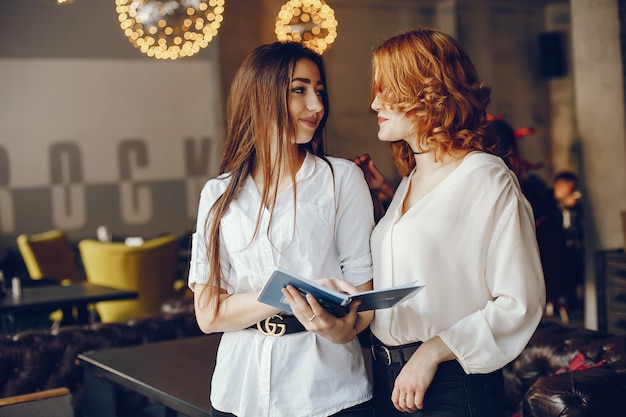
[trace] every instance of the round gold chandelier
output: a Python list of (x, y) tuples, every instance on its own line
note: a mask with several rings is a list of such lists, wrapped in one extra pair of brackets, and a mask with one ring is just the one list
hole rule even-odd
[(179, 58), (192, 56), (207, 46), (216, 35), (223, 19), (224, 5), (225, 0), (116, 0), (116, 8), (121, 27), (130, 42), (143, 53), (156, 59), (173, 60)]
[(326, 4), (324, 0), (290, 0), (283, 5), (276, 19), (275, 32), (279, 41), (294, 41), (303, 43), (305, 46), (321, 54), (334, 42), (337, 36), (337, 28), (338, 24), (335, 18), (333, 9)]

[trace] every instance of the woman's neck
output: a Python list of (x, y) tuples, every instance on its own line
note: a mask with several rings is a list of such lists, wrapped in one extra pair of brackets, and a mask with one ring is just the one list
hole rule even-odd
[(416, 154), (414, 156), (416, 164), (416, 172), (422, 172), (443, 169), (449, 169), (450, 166), (458, 165), (471, 150), (463, 149), (465, 150), (455, 150), (445, 153), (434, 150), (430, 150)]
[[(302, 150), (298, 150), (296, 157), (297, 159), (294, 164), (290, 164), (288, 160), (284, 160), (280, 166), (274, 166), (273, 169), (272, 178), (266, 178), (265, 171), (268, 167), (257, 164), (254, 168), (252, 175), (252, 177), (259, 192), (262, 195), (265, 188), (269, 186), (269, 190), (270, 194), (276, 193), (277, 195), (289, 186), (292, 181), (292, 175), (295, 175), (301, 166), (306, 156), (306, 151)], [(292, 174), (292, 167), (293, 166), (294, 171)], [(272, 157), (272, 161), (276, 158)]]

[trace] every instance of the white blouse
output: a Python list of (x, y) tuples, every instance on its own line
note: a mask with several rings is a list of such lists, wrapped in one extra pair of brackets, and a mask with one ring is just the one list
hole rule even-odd
[[(372, 269), (369, 239), (374, 223), (371, 196), (361, 171), (352, 161), (329, 157), (334, 173), (334, 180), (329, 165), (319, 158), (308, 153), (296, 176), (297, 194), (294, 225), (293, 190), (290, 186), (279, 194), (270, 227), (268, 232), (269, 211), (264, 211), (257, 237), (251, 242), (261, 201), (253, 179), (249, 178), (221, 221), (221, 261), (222, 275), (228, 282), (227, 291), (231, 293), (259, 292), (275, 268), (279, 267), (310, 279), (333, 277), (343, 278), (354, 285), (361, 285), (372, 279)], [(215, 409), (242, 417), (259, 417), (328, 416), (371, 399), (371, 392), (358, 339), (344, 345), (332, 343), (314, 333), (300, 332), (279, 337), (265, 336), (253, 328), (225, 333), (221, 339), (211, 388), (211, 402)], [(208, 268), (206, 253), (204, 224), (209, 209), (224, 191), (229, 179), (227, 174), (207, 182), (201, 194), (196, 231), (193, 237), (189, 284), (193, 290), (193, 283), (206, 283)]]
[(489, 373), (504, 366), (519, 354), (535, 330), (542, 316), (545, 300), (545, 285), (535, 233), (532, 208), (522, 193), (517, 179), (500, 158), (486, 153), (472, 152), (465, 157), (461, 164), (433, 190), (402, 215), (400, 210), (406, 195), (410, 178), (403, 179), (386, 214), (373, 231), (371, 242), (374, 270), (374, 288), (384, 288), (417, 280), (426, 286), (418, 295), (391, 309), (377, 311), (371, 329), (375, 336), (388, 345), (397, 345), (426, 340), (438, 335), (454, 353), (466, 373)]

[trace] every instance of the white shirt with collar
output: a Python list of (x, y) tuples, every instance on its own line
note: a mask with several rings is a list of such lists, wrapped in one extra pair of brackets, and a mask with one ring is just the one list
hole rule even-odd
[(411, 177), (403, 179), (386, 214), (373, 231), (371, 242), (374, 270), (374, 288), (385, 288), (417, 280), (427, 286), (413, 298), (392, 309), (377, 311), (371, 327), (373, 334), (387, 345), (398, 345), (427, 340), (438, 335), (454, 353), (466, 373), (489, 373), (504, 366), (519, 354), (534, 332), (541, 318), (545, 301), (545, 284), (536, 240), (532, 208), (523, 195), (516, 177), (498, 157), (483, 152), (473, 152), (433, 190), (402, 215), (401, 210)]
[[(268, 232), (269, 211), (264, 211), (257, 237), (251, 242), (261, 201), (253, 179), (249, 177), (221, 221), (221, 259), (222, 276), (228, 281), (228, 293), (246, 293), (260, 290), (275, 268), (279, 267), (310, 279), (333, 277), (343, 278), (356, 286), (373, 279), (369, 239), (374, 224), (371, 196), (361, 171), (352, 161), (329, 157), (335, 175), (324, 160), (308, 153), (296, 176), (297, 191), (295, 229), (293, 190), (290, 185), (278, 195), (271, 225)], [(371, 399), (371, 391), (364, 365), (360, 345), (357, 339), (345, 345), (332, 343), (314, 333), (300, 332), (279, 337), (265, 336), (252, 328), (224, 333), (219, 347), (216, 366), (212, 382), (211, 401), (215, 409), (242, 417), (259, 417), (328, 416)], [(229, 180), (228, 174), (207, 182), (201, 194), (196, 231), (193, 237), (189, 284), (206, 283), (208, 268), (206, 253), (204, 224), (208, 211), (223, 192)]]

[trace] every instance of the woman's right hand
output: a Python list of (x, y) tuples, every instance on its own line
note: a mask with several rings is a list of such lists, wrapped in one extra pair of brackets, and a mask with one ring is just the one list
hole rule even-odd
[[(337, 317), (325, 310), (311, 294), (307, 294), (304, 298), (295, 287), (288, 285), (282, 291), (293, 313), (306, 329), (319, 335), (334, 343), (343, 344), (351, 341), (371, 323), (374, 315), (373, 311), (356, 312), (361, 301), (355, 301), (350, 304), (349, 311), (344, 317)], [(372, 290), (372, 281), (356, 286), (338, 278), (323, 278), (315, 281), (320, 284), (339, 292), (350, 294)]]
[(349, 313), (342, 317), (336, 317), (324, 309), (315, 298), (311, 294), (307, 294), (304, 298), (295, 287), (289, 285), (282, 290), (285, 297), (290, 306), (293, 313), (306, 330), (320, 335), (333, 343), (342, 344), (348, 343), (356, 337), (358, 333), (357, 326), (358, 315), (357, 310), (360, 301), (351, 303)]

